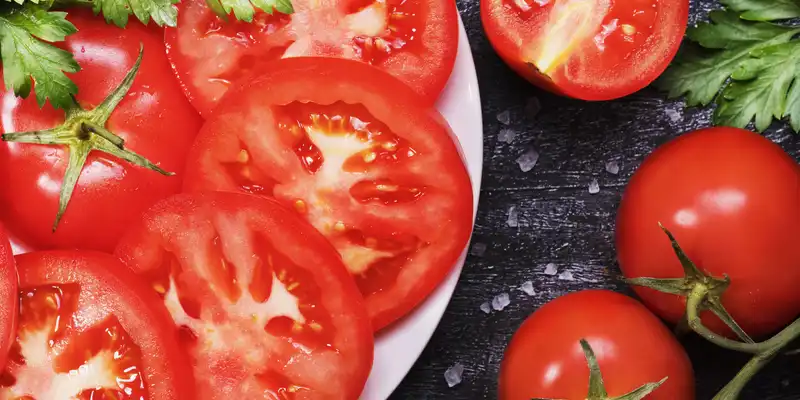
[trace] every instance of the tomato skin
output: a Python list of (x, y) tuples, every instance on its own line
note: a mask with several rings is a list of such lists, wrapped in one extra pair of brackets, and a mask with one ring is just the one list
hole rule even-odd
[[(671, 231), (689, 258), (702, 270), (719, 279), (727, 274), (732, 282), (722, 298), (723, 305), (743, 329), (751, 336), (759, 337), (775, 331), (791, 321), (800, 311), (800, 296), (795, 283), (800, 281), (800, 250), (793, 240), (800, 227), (800, 181), (796, 162), (777, 145), (758, 134), (737, 128), (710, 128), (686, 134), (660, 147), (647, 158), (633, 176), (623, 196), (617, 218), (616, 244), (620, 266), (626, 277), (678, 278), (684, 276), (681, 266), (665, 234), (658, 226), (659, 221)], [(685, 312), (685, 298), (635, 286), (637, 293), (651, 310), (670, 322), (678, 322)], [(707, 313), (701, 317), (705, 325), (718, 333), (733, 334), (716, 316)]]
[[(149, 280), (152, 276), (168, 275), (172, 280), (153, 281), (152, 285), (176, 291), (181, 304), (169, 304), (169, 294), (162, 297), (180, 330), (191, 330), (195, 341), (180, 341), (192, 356), (198, 391), (197, 400), (211, 400), (263, 398), (282, 398), (270, 385), (261, 386), (259, 375), (276, 374), (302, 388), (295, 398), (356, 399), (363, 389), (372, 365), (374, 343), (370, 324), (363, 301), (334, 248), (316, 231), (292, 212), (273, 200), (233, 193), (209, 192), (205, 193), (175, 195), (158, 203), (145, 213), (141, 222), (133, 226), (120, 242), (115, 254), (137, 274)], [(296, 281), (297, 288), (316, 287), (312, 304), (303, 304), (302, 313), (308, 320), (315, 309), (327, 313), (320, 332), (334, 332), (327, 347), (314, 347), (293, 331), (288, 337), (272, 331), (272, 319), (264, 326), (258, 326), (252, 321), (271, 301), (276, 285), (272, 283), (265, 300), (233, 301), (221, 294), (220, 287), (229, 287), (214, 269), (220, 259), (226, 259), (226, 272), (235, 271), (236, 280), (228, 281), (242, 290), (242, 299), (266, 282), (271, 282), (270, 276), (257, 271), (264, 265), (274, 266), (273, 273), (281, 266), (294, 265), (294, 275), (307, 277)], [(216, 341), (219, 336), (226, 347), (219, 350), (209, 349), (203, 343)], [(189, 299), (201, 311), (189, 311), (182, 299)], [(217, 333), (211, 337), (191, 324), (197, 324)], [(182, 272), (166, 271), (172, 265), (179, 265)], [(263, 352), (267, 354), (261, 360), (249, 361)], [(250, 260), (255, 260), (256, 267), (244, 266)], [(234, 313), (242, 307), (246, 308), (243, 316)], [(192, 281), (189, 285), (181, 286), (183, 280)], [(276, 251), (264, 254), (267, 247)], [(203, 287), (215, 288), (204, 292)], [(184, 310), (176, 312), (174, 306)]]
[(8, 351), (15, 339), (19, 305), (18, 298), (18, 279), (16, 267), (10, 243), (4, 227), (0, 223), (0, 306), (0, 339), (0, 370), (4, 367), (8, 355)]
[[(354, 61), (332, 58), (292, 58), (271, 63), (264, 68), (265, 73), (231, 89), (202, 129), (192, 149), (184, 189), (189, 192), (214, 190), (250, 193), (222, 165), (235, 161), (243, 145), (249, 148), (253, 164), (277, 183), (271, 193), (258, 194), (273, 197), (292, 208), (299, 197), (309, 206), (305, 213), (310, 222), (331, 240), (341, 253), (345, 253), (351, 243), (340, 243), (336, 231), (324, 227), (323, 219), (342, 220), (345, 226), (354, 226), (380, 238), (410, 235), (429, 245), (409, 256), (403, 267), (393, 269), (397, 275), (378, 289), (367, 291), (362, 287), (374, 329), (380, 330), (407, 314), (433, 291), (457, 261), (471, 235), (473, 215), (471, 182), (460, 154), (457, 141), (442, 116), (405, 85), (378, 69)], [(410, 141), (419, 156), (409, 167), (391, 166), (380, 172), (392, 178), (409, 181), (431, 190), (417, 201), (389, 206), (352, 200), (353, 180), (369, 181), (369, 174), (339, 173), (322, 194), (328, 203), (318, 206), (311, 194), (319, 191), (318, 183), (326, 184), (325, 177), (318, 179), (300, 164), (289, 140), (268, 126), (276, 120), (274, 108), (297, 102), (315, 103), (322, 107), (338, 102), (363, 105), (374, 119), (405, 140)], [(348, 263), (355, 279), (365, 275)], [(424, 171), (437, 171), (436, 177)]]
[[(78, 101), (87, 109), (98, 105), (118, 85), (136, 60), (141, 43), (144, 48), (143, 62), (130, 91), (111, 115), (107, 128), (124, 139), (127, 148), (142, 155), (163, 168), (178, 175), (168, 177), (98, 152), (90, 153), (66, 212), (54, 234), (52, 228), (58, 209), (59, 192), (69, 154), (66, 147), (0, 142), (0, 183), (5, 189), (0, 192), (0, 215), (14, 239), (29, 249), (76, 248), (112, 251), (123, 230), (145, 209), (158, 200), (179, 191), (187, 152), (202, 121), (183, 95), (166, 58), (159, 30), (144, 26), (133, 18), (125, 30), (108, 24), (88, 11), (70, 10), (68, 18), (80, 31), (70, 36), (60, 45), (73, 52), (83, 70), (71, 76), (79, 88)], [(3, 94), (2, 133), (52, 128), (64, 121), (63, 111), (56, 111), (48, 104), (40, 110), (33, 95), (24, 100), (17, 100), (10, 91)]]
[[(166, 28), (165, 41), (173, 68), (191, 102), (204, 117), (208, 118), (229, 86), (253, 70), (260, 70), (259, 63), (285, 57), (336, 57), (363, 61), (389, 72), (415, 90), (429, 105), (435, 103), (448, 81), (455, 63), (459, 37), (458, 13), (455, 2), (450, 0), (391, 0), (373, 3), (388, 5), (387, 26), (383, 33), (367, 36), (356, 34), (349, 26), (349, 17), (373, 2), (358, 0), (297, 0), (293, 2), (294, 12), (288, 17), (275, 13), (262, 27), (258, 13), (253, 24), (234, 21), (227, 23), (215, 16), (202, 0), (186, 0), (179, 4), (178, 28)], [(390, 50), (375, 60), (367, 60), (367, 53), (384, 53), (380, 51), (367, 51), (356, 44), (359, 38), (380, 38), (387, 36), (389, 42), (401, 41), (405, 43), (402, 47)], [(402, 16), (393, 20), (395, 12)], [(392, 7), (400, 5), (398, 9), (392, 12)]]
[[(657, 7), (657, 14), (652, 24), (653, 34), (643, 43), (638, 43), (635, 51), (627, 56), (616, 56), (622, 59), (621, 64), (610, 62), (605, 66), (595, 60), (603, 60), (603, 50), (598, 57), (595, 49), (586, 50), (586, 46), (591, 46), (592, 36), (587, 37), (566, 63), (553, 72), (543, 73), (526, 61), (525, 53), (531, 49), (542, 47), (542, 31), (547, 25), (547, 11), (540, 11), (543, 17), (536, 15), (537, 11), (528, 11), (523, 18), (513, 3), (535, 3), (529, 0), (481, 0), (481, 19), (488, 38), (496, 51), (508, 66), (521, 76), (538, 87), (563, 96), (590, 101), (612, 100), (626, 96), (645, 88), (663, 73), (678, 51), (688, 23), (689, 0), (653, 0)], [(644, 0), (609, 0), (612, 6), (647, 9), (649, 7), (638, 4)], [(605, 51), (615, 55), (619, 50), (610, 45)], [(551, 7), (557, 2), (549, 2), (545, 7)], [(587, 53), (591, 61), (585, 61)], [(593, 0), (596, 5), (601, 0)]]
[(178, 346), (176, 329), (168, 313), (152, 290), (115, 258), (108, 254), (90, 251), (71, 251), (57, 250), (28, 253), (16, 256), (21, 288), (68, 283), (77, 283), (81, 288), (78, 306), (79, 318), (72, 318), (68, 325), (67, 331), (70, 335), (83, 331), (100, 322), (110, 315), (114, 315), (133, 340), (142, 350), (149, 400), (195, 400), (195, 383), (186, 356)]
[(506, 351), (500, 369), (499, 400), (528, 400), (532, 398), (586, 399), (588, 390), (589, 368), (580, 344), (580, 339), (586, 339), (594, 350), (610, 397), (621, 396), (646, 383), (657, 382), (668, 376), (667, 381), (646, 398), (654, 400), (694, 400), (693, 370), (687, 354), (668, 329), (642, 305), (630, 297), (606, 290), (586, 290), (565, 295), (545, 304), (528, 318), (514, 335)]

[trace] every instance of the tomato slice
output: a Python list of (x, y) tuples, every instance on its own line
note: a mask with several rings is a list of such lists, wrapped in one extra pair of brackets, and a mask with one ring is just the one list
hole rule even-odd
[(678, 50), (688, 22), (689, 0), (481, 0), (481, 16), (487, 36), (504, 61), (521, 75), (542, 88), (571, 97), (587, 100), (607, 100), (622, 97), (642, 89), (656, 79), (666, 68)]
[(117, 252), (121, 259), (147, 280), (160, 295), (182, 333), (182, 344), (192, 355), (199, 399), (356, 399), (363, 389), (372, 364), (373, 343), (372, 332), (363, 302), (334, 249), (316, 232), (292, 212), (271, 200), (231, 193), (206, 193), (195, 195), (179, 195), (161, 202), (145, 214), (144, 221), (124, 238)]
[(298, 0), (292, 1), (295, 11), (292, 15), (258, 13), (253, 23), (238, 22), (231, 16), (231, 22), (225, 22), (208, 9), (203, 0), (185, 0), (180, 3), (178, 27), (166, 29), (166, 42), (170, 60), (191, 101), (202, 115), (207, 117), (234, 80), (256, 69), (261, 62), (287, 57), (308, 56), (338, 57), (364, 61), (385, 70), (411, 86), (431, 104), (437, 99), (449, 78), (455, 62), (458, 38), (458, 16), (455, 2), (448, 0)]
[(30, 252), (16, 257), (19, 272), (20, 288), (17, 301), (20, 305), (19, 324), (6, 368), (0, 377), (0, 399), (45, 400), (135, 399), (140, 400), (195, 399), (194, 384), (187, 358), (179, 349), (176, 330), (166, 310), (149, 288), (112, 256), (100, 253), (79, 251)]
[(17, 300), (18, 282), (18, 278), (14, 259), (10, 242), (4, 227), (0, 223), (0, 369), (5, 365), (9, 350), (15, 340), (18, 315), (19, 304)]
[(431, 292), (453, 267), (470, 237), (472, 224), (472, 191), (469, 177), (447, 124), (433, 108), (424, 105), (416, 94), (399, 81), (380, 70), (359, 62), (332, 58), (293, 58), (277, 61), (265, 67), (267, 73), (233, 89), (201, 131), (190, 156), (190, 169), (184, 182), (188, 191), (209, 190), (233, 191), (272, 197), (293, 208), (328, 238), (339, 251), (365, 298), (374, 329), (381, 329), (409, 312)]

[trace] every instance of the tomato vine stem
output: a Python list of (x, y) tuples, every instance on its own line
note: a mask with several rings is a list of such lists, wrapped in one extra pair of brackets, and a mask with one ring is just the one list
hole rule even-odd
[(676, 255), (680, 260), (686, 274), (686, 279), (662, 279), (640, 278), (628, 280), (630, 283), (652, 288), (663, 292), (687, 296), (685, 320), (691, 330), (713, 344), (726, 349), (754, 355), (728, 384), (716, 394), (712, 400), (735, 400), (749, 381), (787, 346), (800, 336), (800, 318), (769, 339), (758, 343), (751, 341), (736, 341), (713, 332), (704, 325), (700, 317), (701, 312), (709, 309), (738, 334), (737, 329), (742, 330), (732, 317), (722, 308), (721, 295), (731, 282), (727, 276), (722, 280), (706, 275), (699, 270), (683, 251), (676, 239), (667, 229), (660, 225), (669, 239)]

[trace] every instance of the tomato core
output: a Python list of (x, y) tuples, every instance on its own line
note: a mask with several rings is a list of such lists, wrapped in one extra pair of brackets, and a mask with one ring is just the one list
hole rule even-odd
[(141, 349), (131, 340), (129, 335), (113, 316), (80, 333), (69, 332), (67, 323), (75, 316), (80, 288), (76, 283), (25, 288), (20, 291), (20, 314), (17, 340), (9, 355), (9, 363), (0, 378), (0, 391), (4, 398), (45, 399), (113, 400), (123, 398), (145, 400), (149, 398), (143, 374)]
[[(326, 210), (328, 201), (327, 196), (333, 191), (344, 173), (361, 173), (373, 169), (386, 169), (419, 155), (410, 142), (399, 137), (360, 104), (347, 104), (341, 101), (328, 105), (298, 102), (272, 107), (278, 129), (294, 142), (292, 149), (309, 174), (318, 176), (316, 192), (303, 198), (289, 199), (289, 205), (301, 214), (308, 214), (308, 201), (314, 202), (315, 209)], [(364, 295), (374, 294), (391, 285), (411, 255), (425, 243), (415, 236), (394, 232), (388, 233), (362, 228), (349, 227), (345, 221), (327, 221), (320, 228), (339, 249), (349, 247), (357, 250), (343, 253), (346, 264), (354, 274), (358, 285)], [(384, 205), (411, 203), (426, 195), (426, 187), (404, 179), (381, 178), (360, 180), (350, 185), (349, 194), (353, 199), (363, 204), (374, 202)], [(254, 165), (246, 148), (242, 146), (237, 163), (224, 163), (243, 192), (271, 196), (276, 183)]]
[(541, 34), (524, 48), (522, 55), (525, 61), (536, 67), (541, 73), (551, 76), (556, 74), (560, 67), (569, 64), (572, 57), (581, 57), (582, 50), (599, 53), (603, 57), (597, 61), (609, 68), (622, 68), (653, 33), (658, 14), (658, 0), (641, 0), (619, 1), (597, 0), (572, 0), (555, 2), (544, 0), (504, 0), (506, 4), (517, 12), (517, 17), (524, 21), (542, 19)]

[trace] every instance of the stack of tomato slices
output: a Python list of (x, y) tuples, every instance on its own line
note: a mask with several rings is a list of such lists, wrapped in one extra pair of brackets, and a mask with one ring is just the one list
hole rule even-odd
[[(73, 110), (38, 109), (34, 99), (4, 94), (0, 159), (0, 218), (5, 226), (0, 237), (0, 399), (48, 400), (95, 399), (358, 399), (373, 363), (374, 336), (418, 307), (458, 261), (469, 241), (473, 219), (473, 190), (454, 135), (433, 106), (453, 67), (458, 18), (452, 1), (398, 2), (296, 2), (294, 15), (257, 14), (252, 24), (224, 21), (195, 0), (181, 3), (178, 27), (162, 31), (132, 22), (123, 31), (86, 12), (70, 12), (69, 19), (79, 30), (60, 45), (75, 54), (83, 69), (72, 77), (79, 89)], [(388, 16), (383, 28), (363, 23), (381, 12)], [(333, 26), (325, 14), (347, 23)]]

